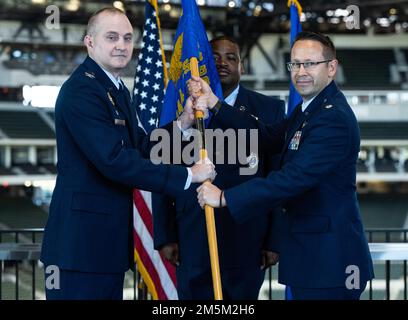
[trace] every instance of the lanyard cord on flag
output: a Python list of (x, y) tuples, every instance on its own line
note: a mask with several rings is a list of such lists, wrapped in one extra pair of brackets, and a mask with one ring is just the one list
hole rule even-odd
[(299, 2), (297, 1), (299, 0), (288, 0), (287, 6), (290, 7), (292, 4), (296, 6), (298, 10), (298, 14), (300, 18), (302, 13), (302, 8)]

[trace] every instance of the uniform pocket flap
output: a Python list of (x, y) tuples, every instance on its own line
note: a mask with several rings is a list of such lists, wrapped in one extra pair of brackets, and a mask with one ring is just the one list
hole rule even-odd
[(330, 217), (323, 215), (306, 215), (302, 216), (298, 216), (292, 220), (291, 231), (295, 233), (321, 233), (328, 232), (330, 225)]
[(71, 209), (74, 210), (95, 213), (110, 215), (114, 213), (113, 206), (111, 200), (108, 200), (110, 196), (94, 194), (86, 193), (74, 193), (72, 197)]

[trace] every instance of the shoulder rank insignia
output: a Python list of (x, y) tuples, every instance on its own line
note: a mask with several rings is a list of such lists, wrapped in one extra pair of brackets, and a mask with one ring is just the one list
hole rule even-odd
[(90, 78), (93, 79), (95, 78), (95, 75), (93, 73), (85, 72), (85, 74), (84, 72), (85, 76)]
[(330, 104), (328, 105), (326, 105), (325, 108), (328, 109), (332, 108), (334, 106)]
[(245, 111), (246, 109), (246, 107), (244, 106), (240, 106), (239, 109), (241, 111)]

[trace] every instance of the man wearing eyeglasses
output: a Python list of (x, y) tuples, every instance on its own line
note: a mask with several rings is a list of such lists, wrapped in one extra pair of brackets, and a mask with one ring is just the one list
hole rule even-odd
[(287, 121), (277, 126), (268, 126), (242, 112), (220, 102), (208, 89), (204, 82), (197, 79), (189, 85), (193, 96), (199, 87), (205, 94), (195, 100), (206, 100), (208, 107), (222, 125), (235, 127), (244, 121), (259, 129), (262, 144), (269, 145), (271, 152), (281, 152), (280, 170), (270, 173), (267, 178), (256, 178), (238, 186), (223, 190), (209, 183), (205, 183), (197, 189), (200, 206), (207, 204), (215, 207), (228, 206), (230, 214), (238, 222), (248, 221), (265, 211), (282, 204), (285, 218), (281, 225), (281, 238), (279, 272), (279, 282), (291, 287), (293, 298), (299, 300), (319, 299), (342, 300), (358, 300), (368, 281), (374, 277), (372, 262), (359, 211), (356, 193), (356, 165), (360, 144), (359, 130), (356, 118), (346, 100), (334, 81), (338, 63), (335, 48), (331, 40), (324, 35), (311, 32), (302, 32), (296, 38), (291, 50), (291, 60), (288, 64), (293, 84), (303, 99)]
[[(214, 298), (210, 260), (204, 215), (196, 199), (195, 189), (191, 188), (182, 195), (173, 199), (155, 195), (153, 203), (154, 243), (165, 259), (177, 266), (177, 286), (178, 298), (182, 300), (210, 300)], [(255, 219), (243, 224), (237, 224), (228, 214), (216, 215), (216, 225), (221, 279), (224, 300), (257, 300), (268, 267), (277, 263), (279, 257), (276, 253), (279, 243), (275, 236), (277, 224), (280, 214), (277, 209), (269, 214), (260, 215)], [(232, 38), (225, 36), (214, 37), (210, 42), (225, 101), (237, 109), (244, 109), (265, 122), (272, 124), (280, 122), (284, 117), (284, 102), (275, 98), (265, 96), (244, 87), (240, 82), (244, 69), (241, 59), (239, 44)], [(217, 185), (223, 187), (238, 185), (254, 177), (265, 177), (271, 169), (277, 170), (278, 157), (271, 157), (266, 150), (258, 150), (257, 153), (249, 151), (247, 147), (238, 143), (221, 145), (214, 139), (212, 143), (215, 147), (212, 155), (217, 171)], [(243, 151), (238, 148), (243, 148), (248, 156), (247, 163), (232, 163), (228, 159), (228, 154)], [(218, 130), (217, 121), (211, 121), (207, 129)], [(251, 174), (240, 175), (241, 168), (251, 169)], [(243, 132), (247, 126), (244, 122), (239, 129)], [(207, 136), (207, 143), (211, 140)]]

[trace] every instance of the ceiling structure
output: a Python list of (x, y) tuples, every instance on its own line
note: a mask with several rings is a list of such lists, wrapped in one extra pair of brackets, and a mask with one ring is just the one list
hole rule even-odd
[[(316, 0), (300, 0), (303, 10), (303, 27), (307, 28), (332, 33), (350, 32), (344, 20), (353, 12), (347, 12), (347, 7), (351, 5), (357, 7), (360, 17), (360, 28), (354, 31), (362, 33), (371, 28), (375, 33), (408, 32), (408, 0)], [(197, 0), (204, 23), (209, 31), (222, 31), (240, 38), (249, 33), (287, 33), (289, 26), (289, 13), (286, 0), (265, 1), (257, 0)], [(21, 0), (0, 0), (0, 20), (16, 20), (32, 23), (43, 22), (45, 17), (45, 8), (50, 5), (55, 5), (60, 9), (61, 23), (85, 24), (91, 13), (105, 6), (116, 5), (124, 8), (135, 27), (142, 27), (144, 20), (144, 1), (138, 0), (109, 1), (105, 0)], [(159, 0), (160, 16), (163, 28), (175, 29), (180, 15), (180, 0)]]
[[(299, 0), (304, 11), (301, 18), (303, 29), (328, 33), (363, 34), (367, 33), (376, 34), (408, 33), (408, 0)], [(254, 46), (258, 47), (273, 68), (274, 64), (260, 44), (259, 39), (264, 33), (288, 34), (290, 27), (290, 18), (286, 0), (196, 0), (199, 5), (201, 16), (207, 31), (214, 36), (220, 33), (236, 38), (241, 46), (243, 60), (249, 59), (249, 53)], [(60, 15), (60, 23), (67, 24), (86, 24), (88, 19), (91, 14), (101, 8), (114, 5), (125, 10), (134, 27), (142, 30), (144, 22), (144, 0), (125, 0), (119, 1), (105, 0), (0, 0), (0, 22), (10, 20), (21, 22), (21, 29), (27, 29), (31, 31), (38, 31), (47, 17), (46, 8), (51, 5), (58, 7)], [(181, 11), (180, 0), (158, 0), (161, 25), (163, 29), (176, 30)], [(351, 17), (356, 18), (350, 24)]]

